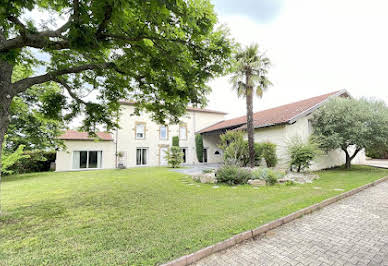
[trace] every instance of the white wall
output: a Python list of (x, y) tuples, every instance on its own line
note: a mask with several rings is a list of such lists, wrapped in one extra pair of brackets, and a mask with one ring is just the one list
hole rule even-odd
[(66, 149), (61, 150), (57, 151), (56, 160), (56, 171), (68, 171), (72, 170), (73, 162), (73, 151), (102, 151), (102, 169), (108, 169), (115, 168), (115, 145), (113, 141), (85, 141), (67, 140), (63, 142), (66, 146)]
[[(131, 105), (124, 105), (121, 107), (120, 118), (120, 128), (118, 131), (118, 151), (122, 152), (126, 155), (123, 159), (126, 167), (136, 167), (136, 148), (141, 147), (148, 148), (148, 162), (147, 166), (160, 166), (160, 147), (171, 146), (173, 136), (179, 136), (179, 125), (168, 125), (168, 140), (160, 140), (159, 133), (160, 125), (152, 121), (148, 113), (144, 113), (139, 116), (132, 116), (135, 107)], [(180, 139), (180, 147), (187, 149), (187, 164), (194, 164), (198, 163), (196, 155), (195, 142), (195, 133), (200, 130), (224, 119), (224, 115), (222, 114), (189, 111), (185, 116), (181, 118), (181, 122), (187, 124), (187, 140)], [(135, 138), (135, 128), (136, 122), (145, 122), (146, 126), (145, 139), (140, 140)]]
[[(222, 150), (218, 148), (218, 145), (220, 141), (219, 135), (203, 135), (203, 142), (204, 148), (206, 148), (207, 149), (208, 163), (221, 163), (223, 160), (223, 155)], [(216, 154), (217, 150), (219, 154), (217, 156)]]
[[(308, 121), (312, 117), (310, 116), (300, 118), (292, 125), (289, 124), (264, 128), (255, 129), (255, 142), (269, 141), (277, 145), (277, 155), (279, 160), (277, 168), (284, 169), (288, 169), (289, 163), (289, 158), (287, 149), (287, 145), (294, 136), (298, 135), (306, 142), (310, 135), (311, 134)], [(345, 164), (345, 155), (343, 151), (338, 149), (339, 150), (334, 150), (319, 156), (315, 159), (310, 168), (310, 170), (316, 170), (328, 168)], [(365, 152), (361, 150), (351, 163), (363, 163), (365, 160)]]

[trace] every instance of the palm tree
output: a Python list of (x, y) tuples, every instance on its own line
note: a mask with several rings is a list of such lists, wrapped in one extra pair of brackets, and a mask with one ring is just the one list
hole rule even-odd
[(253, 44), (237, 52), (235, 56), (235, 64), (232, 77), (231, 82), (239, 97), (246, 97), (247, 119), (247, 125), (250, 167), (254, 167), (255, 163), (254, 138), (253, 113), (253, 93), (254, 93), (261, 98), (265, 90), (272, 84), (266, 76), (270, 65), (270, 60), (266, 57), (264, 53), (260, 53), (259, 48), (257, 44)]

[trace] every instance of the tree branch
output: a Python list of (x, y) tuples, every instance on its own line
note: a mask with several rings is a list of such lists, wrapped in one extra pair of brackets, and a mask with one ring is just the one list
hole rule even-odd
[(15, 24), (20, 28), (19, 31), (22, 36), (25, 36), (27, 32), (27, 29), (25, 25), (16, 17), (12, 16), (8, 16), (7, 19), (11, 22)]
[(0, 52), (6, 51), (12, 49), (18, 48), (22, 48), (27, 46), (40, 49), (49, 48), (57, 50), (68, 49), (70, 46), (68, 41), (66, 40), (56, 41), (52, 41), (48, 39), (38, 35), (34, 34), (28, 34), (24, 36), (25, 37), (19, 36), (17, 37), (6, 41), (0, 45)]
[(361, 152), (361, 148), (357, 148), (354, 152), (352, 156), (351, 155), (350, 159), (353, 160), (359, 152), (360, 150)]
[(111, 62), (99, 64), (87, 64), (60, 70), (49, 72), (43, 75), (28, 78), (20, 80), (12, 84), (13, 90), (16, 94), (24, 91), (30, 87), (37, 84), (41, 84), (50, 81), (54, 81), (57, 77), (68, 74), (78, 73), (89, 70), (108, 68), (118, 68), (115, 64)]
[(30, 47), (43, 49), (44, 48), (49, 48), (59, 50), (70, 48), (68, 40), (52, 41), (47, 38), (54, 37), (62, 38), (62, 33), (66, 31), (70, 26), (74, 19), (78, 20), (79, 16), (79, 0), (73, 0), (73, 6), (74, 12), (69, 18), (67, 22), (56, 30), (48, 30), (35, 33), (29, 33), (26, 27), (17, 17), (11, 16), (7, 17), (8, 20), (19, 26), (21, 35), (11, 39), (4, 41), (0, 43), (0, 52), (10, 50), (10, 49), (21, 48), (28, 46)]
[(184, 40), (178, 39), (168, 39), (155, 37), (147, 36), (128, 37), (128, 36), (113, 34), (102, 34), (103, 37), (112, 39), (121, 40), (129, 42), (133, 42), (140, 41), (146, 39), (152, 40), (155, 41), (160, 41), (177, 42), (182, 43), (187, 45), (191, 45), (190, 43)]
[(112, 15), (113, 9), (111, 5), (107, 5), (105, 8), (104, 18), (102, 22), (100, 24), (96, 32), (97, 39), (102, 37), (102, 34), (105, 30), (110, 19)]
[(81, 104), (86, 105), (87, 103), (80, 98), (73, 90), (64, 80), (58, 78), (54, 78), (56, 79), (52, 80), (62, 85), (67, 91), (72, 98), (77, 101), (78, 104)]

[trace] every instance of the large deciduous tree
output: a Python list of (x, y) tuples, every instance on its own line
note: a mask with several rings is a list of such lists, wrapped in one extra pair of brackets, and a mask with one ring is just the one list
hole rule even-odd
[(237, 92), (238, 96), (246, 98), (247, 118), (247, 128), (249, 152), (249, 159), (250, 167), (254, 167), (255, 163), (254, 136), (253, 113), (253, 98), (254, 94), (262, 98), (263, 93), (271, 84), (267, 77), (269, 66), (270, 68), (270, 60), (262, 53), (260, 53), (259, 48), (257, 44), (253, 44), (236, 53), (235, 58), (235, 63), (231, 80), (233, 87)]
[(340, 149), (344, 151), (346, 160), (345, 167), (351, 168), (351, 162), (361, 150), (371, 148), (382, 145), (387, 145), (388, 141), (388, 109), (384, 102), (374, 100), (360, 99), (361, 100), (337, 97), (332, 99), (319, 109), (313, 116), (312, 125), (314, 130), (313, 137), (316, 141), (320, 143), (321, 148), (327, 151), (335, 149)]
[[(130, 98), (136, 102), (137, 112), (143, 109), (150, 111), (156, 121), (163, 122), (167, 119), (175, 121), (185, 112), (187, 104), (202, 105), (206, 103), (206, 94), (209, 90), (205, 83), (211, 78), (222, 73), (229, 61), (232, 45), (227, 33), (223, 28), (216, 28), (217, 18), (209, 0), (107, 0), (103, 1), (81, 0), (0, 0), (0, 148), (8, 127), (11, 104), (16, 97), (22, 101), (31, 87), (35, 86), (34, 93), (39, 96), (40, 105), (53, 116), (60, 114), (68, 120), (82, 112), (86, 114), (84, 121), (84, 129), (92, 132), (98, 124), (104, 124), (108, 130), (117, 126), (116, 115), (119, 108), (119, 99)], [(23, 65), (35, 70), (30, 76), (12, 80), (13, 71), (16, 65)], [(51, 90), (47, 97), (40, 97), (45, 90), (37, 85), (44, 84), (50, 82), (58, 83), (62, 89), (55, 91)], [(43, 15), (39, 18), (31, 17), (38, 11)], [(84, 97), (92, 91), (93, 97)]]
[[(56, 138), (65, 127), (61, 109), (55, 109), (50, 106), (51, 102), (62, 100), (62, 96), (59, 100), (61, 89), (55, 82), (47, 82), (47, 83), (36, 85), (28, 89), (22, 94), (14, 97), (9, 110), (9, 123), (7, 133), (7, 140), (5, 145), (3, 151), (8, 153), (16, 151), (20, 145), (24, 145), (24, 150), (42, 150), (53, 149), (62, 145), (62, 141)], [(28, 77), (32, 74), (32, 70), (23, 66), (18, 65), (14, 68), (12, 81)]]

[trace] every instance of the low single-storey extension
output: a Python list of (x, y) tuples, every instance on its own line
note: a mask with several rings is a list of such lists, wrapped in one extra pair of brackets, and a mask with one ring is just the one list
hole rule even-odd
[[(60, 137), (68, 148), (57, 151), (56, 171), (84, 170), (93, 169), (106, 169), (122, 167), (167, 166), (167, 161), (165, 153), (171, 145), (173, 136), (178, 136), (180, 140), (180, 146), (184, 155), (184, 165), (199, 164), (196, 154), (195, 135), (200, 133), (203, 137), (204, 147), (203, 151), (204, 163), (222, 163), (222, 151), (218, 147), (220, 135), (229, 130), (246, 130), (246, 116), (225, 120), (226, 113), (212, 110), (193, 108), (188, 108), (185, 116), (181, 118), (181, 124), (160, 125), (152, 121), (148, 113), (144, 113), (139, 116), (134, 116), (134, 104), (130, 102), (121, 102), (120, 117), (120, 128), (113, 134), (101, 132), (97, 133), (97, 138), (90, 138), (86, 132), (68, 131)], [(255, 142), (271, 142), (277, 145), (277, 154), (279, 161), (277, 167), (283, 169), (288, 168), (287, 144), (293, 136), (299, 135), (304, 141), (310, 136), (313, 130), (310, 119), (315, 111), (332, 97), (350, 97), (346, 90), (342, 90), (254, 113)], [(320, 156), (314, 162), (311, 167), (312, 171), (344, 164), (345, 158), (343, 151), (335, 150)], [(355, 163), (363, 163), (366, 155), (361, 151), (354, 160)]]
[[(287, 151), (287, 145), (291, 138), (298, 135), (303, 140), (307, 140), (312, 133), (313, 129), (311, 123), (311, 119), (314, 112), (332, 97), (350, 97), (346, 90), (341, 90), (326, 94), (258, 112), (253, 114), (255, 132), (254, 135), (255, 142), (264, 142), (268, 141), (277, 145), (277, 154), (279, 161), (277, 167), (281, 169), (288, 169), (289, 157)], [(237, 118), (221, 121), (199, 131), (203, 136), (204, 142), (215, 145), (219, 142), (219, 136), (229, 130), (246, 130), (246, 116), (242, 116)], [(345, 163), (345, 156), (343, 150), (334, 150), (317, 157), (309, 169), (316, 170), (334, 167)], [(365, 159), (365, 154), (362, 150), (353, 161), (355, 163), (364, 163)], [(247, 138), (247, 134), (244, 136)]]

